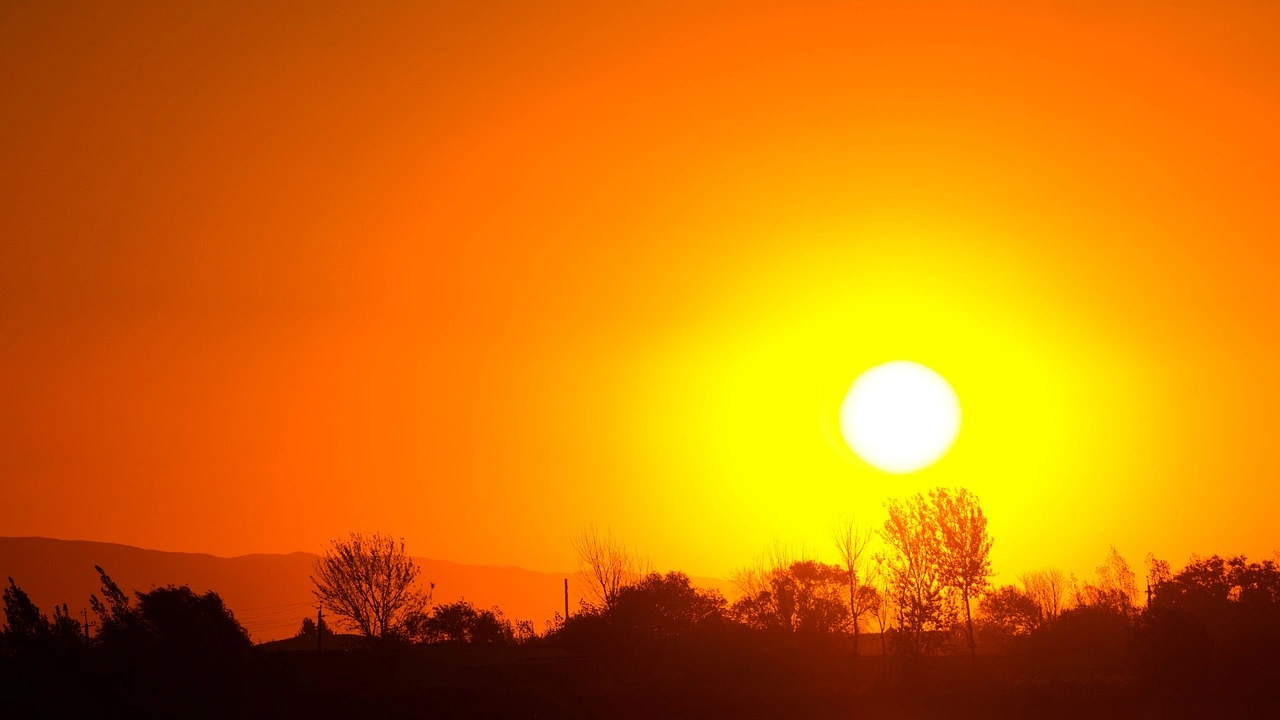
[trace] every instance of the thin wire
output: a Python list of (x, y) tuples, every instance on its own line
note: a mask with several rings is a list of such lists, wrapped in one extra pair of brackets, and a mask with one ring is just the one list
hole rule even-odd
[(264, 618), (249, 620), (237, 620), (243, 625), (262, 625), (287, 622), (288, 623), (298, 624), (311, 616), (298, 616), (296, 617)]
[(292, 603), (246, 608), (239, 608), (243, 612), (247, 612), (251, 613), (261, 610), (269, 610), (278, 608), (297, 607), (305, 605), (310, 606), (314, 605), (315, 601), (307, 601), (309, 602)]
[(246, 620), (266, 619), (272, 617), (298, 613), (302, 608), (292, 608), (265, 613), (249, 614), (244, 616), (236, 615), (237, 619)]
[(265, 630), (282, 630), (290, 628), (300, 628), (301, 623), (277, 623), (279, 624), (261, 625), (240, 625), (245, 629), (252, 633), (259, 633)]

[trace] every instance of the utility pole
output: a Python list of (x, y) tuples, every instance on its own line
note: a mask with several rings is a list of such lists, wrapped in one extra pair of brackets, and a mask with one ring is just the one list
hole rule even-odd
[(316, 626), (317, 634), (317, 653), (319, 656), (322, 652), (323, 624), (323, 606), (319, 604), (317, 611), (317, 622)]
[(87, 610), (83, 608), (82, 610), (84, 637), (86, 643), (90, 642), (90, 637), (89, 632), (91, 625), (96, 625), (96, 623), (90, 623), (87, 618)]
[(569, 599), (568, 580), (566, 577), (564, 580), (564, 619), (566, 623), (569, 616)]

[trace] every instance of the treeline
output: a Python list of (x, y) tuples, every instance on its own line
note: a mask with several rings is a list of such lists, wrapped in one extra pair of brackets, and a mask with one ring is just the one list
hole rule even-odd
[(5, 626), (0, 635), (0, 689), (8, 707), (20, 715), (61, 717), (93, 708), (105, 713), (128, 711), (148, 716), (158, 708), (191, 708), (199, 716), (241, 706), (252, 658), (250, 637), (216, 592), (196, 593), (186, 586), (165, 586), (129, 595), (121, 589), (101, 567), (95, 566), (101, 580), (101, 593), (90, 596), (91, 614), (82, 619), (70, 614), (66, 605), (55, 607), (51, 615), (43, 614), (11, 577), (3, 592)]
[[(859, 692), (904, 682), (942, 667), (930, 657), (948, 657), (988, 669), (999, 658), (1017, 658), (1002, 671), (1030, 685), (1085, 669), (1183, 694), (1212, 687), (1269, 687), (1280, 675), (1280, 569), (1273, 560), (1251, 561), (1243, 557), (1194, 557), (1176, 572), (1168, 562), (1148, 556), (1144, 583), (1113, 546), (1092, 577), (1081, 579), (1052, 568), (1025, 574), (1013, 584), (993, 586), (989, 555), (993, 542), (977, 497), (964, 490), (940, 489), (887, 503), (887, 519), (877, 528), (842, 521), (831, 532), (837, 563), (792, 555), (780, 547), (734, 575), (735, 598), (694, 586), (683, 572), (653, 573), (638, 554), (610, 535), (591, 528), (574, 539), (585, 596), (567, 617), (558, 615), (539, 632), (528, 622), (508, 619), (499, 608), (478, 608), (464, 601), (436, 605), (401, 539), (355, 534), (335, 542), (315, 565), (312, 581), (327, 620), (302, 619), (298, 634), (336, 651), (330, 622), (381, 661), (411, 667), (416, 650), (491, 647), (530, 653), (555, 665), (589, 657), (594, 667), (613, 667), (615, 684), (685, 675), (701, 678), (709, 687), (766, 687), (784, 680), (789, 688), (818, 686), (816, 678)], [(0, 676), (17, 696), (56, 703), (96, 696), (112, 708), (152, 708), (200, 697), (204, 709), (232, 708), (281, 684), (295, 661), (252, 647), (248, 634), (216, 593), (173, 586), (126, 594), (98, 567), (102, 590), (90, 598), (91, 616), (71, 617), (65, 604), (44, 614), (11, 577), (3, 592), (5, 625), (0, 635)], [(31, 693), (61, 678), (74, 693), (47, 697)], [(563, 683), (601, 682), (598, 668), (591, 673)], [(348, 676), (368, 672), (361, 663), (343, 666)]]

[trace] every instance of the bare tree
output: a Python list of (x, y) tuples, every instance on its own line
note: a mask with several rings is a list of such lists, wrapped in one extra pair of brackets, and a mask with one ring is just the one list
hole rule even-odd
[(1037, 606), (1042, 624), (1052, 624), (1065, 608), (1065, 604), (1068, 597), (1068, 580), (1061, 570), (1054, 568), (1049, 569), (1025, 573), (1019, 576), (1027, 594)]
[(1096, 569), (1097, 584), (1084, 583), (1076, 593), (1076, 601), (1078, 605), (1107, 607), (1121, 614), (1128, 614), (1133, 612), (1138, 595), (1135, 575), (1127, 562), (1112, 545), (1106, 561)]
[(578, 557), (580, 579), (591, 597), (590, 603), (598, 607), (611, 608), (623, 589), (636, 583), (647, 573), (648, 566), (607, 530), (603, 535), (594, 525), (581, 532), (571, 543)]
[(840, 556), (848, 587), (850, 621), (853, 631), (853, 646), (855, 658), (858, 654), (862, 616), (878, 607), (880, 603), (879, 594), (873, 586), (867, 583), (867, 550), (872, 537), (872, 528), (860, 526), (852, 516), (843, 519), (833, 528), (832, 539)]
[(432, 585), (425, 592), (415, 584), (421, 570), (406, 552), (404, 540), (381, 534), (366, 537), (359, 533), (351, 533), (347, 540), (333, 540), (330, 548), (316, 561), (311, 579), (314, 585), (313, 593), (321, 603), (343, 622), (371, 640), (386, 640), (398, 635), (407, 619), (421, 612), (429, 602)]
[(952, 490), (938, 488), (930, 492), (932, 511), (935, 518), (940, 541), (940, 566), (942, 582), (959, 593), (965, 616), (968, 644), (972, 657), (976, 652), (971, 607), (971, 600), (981, 595), (988, 587), (992, 573), (989, 555), (993, 541), (986, 530), (987, 522), (975, 495), (963, 488)]
[(1111, 546), (1106, 562), (1096, 570), (1099, 580), (1099, 585), (1103, 590), (1111, 592), (1125, 601), (1130, 609), (1137, 604), (1138, 594), (1136, 582), (1136, 576), (1125, 559), (1120, 555), (1115, 547)]
[(753, 564), (737, 570), (731, 574), (731, 582), (743, 597), (754, 597), (769, 591), (774, 581), (774, 576), (787, 573), (788, 568), (795, 562), (808, 559), (802, 551), (798, 554), (781, 541), (775, 538), (770, 548), (759, 556)]
[(890, 574), (886, 569), (886, 560), (883, 554), (877, 553), (873, 558), (875, 564), (871, 579), (873, 586), (879, 585), (880, 602), (874, 608), (872, 616), (876, 623), (881, 642), (882, 663), (888, 655), (887, 637), (893, 610), (891, 588), (889, 582)]

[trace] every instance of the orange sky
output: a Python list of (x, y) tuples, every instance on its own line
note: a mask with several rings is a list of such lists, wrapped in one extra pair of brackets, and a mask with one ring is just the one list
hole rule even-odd
[[(1278, 189), (1280, 162), (1280, 5), (1273, 2), (943, 2), (615, 3), (412, 3), (3, 3), (0, 12), (0, 535), (44, 535), (222, 554), (316, 550), (350, 529), (404, 534), (414, 555), (557, 571), (574, 564), (568, 538), (593, 521), (627, 537), (660, 567), (723, 578), (778, 539), (828, 557), (828, 528), (842, 512), (881, 524), (885, 499), (940, 485), (964, 485), (979, 495), (990, 519), (999, 582), (1039, 565), (1090, 573), (1114, 542), (1136, 567), (1149, 550), (1180, 564), (1191, 551), (1267, 555), (1274, 549), (1280, 427)], [(887, 476), (853, 459), (833, 431), (840, 398), (859, 370), (900, 357), (929, 364), (959, 392), (965, 422), (953, 451), (935, 466), (910, 476)]]

